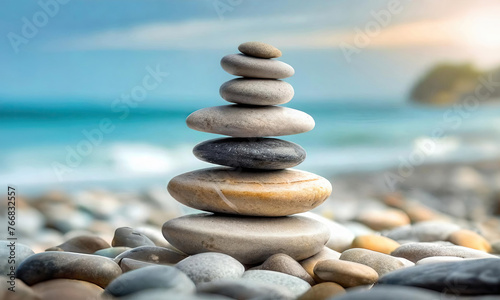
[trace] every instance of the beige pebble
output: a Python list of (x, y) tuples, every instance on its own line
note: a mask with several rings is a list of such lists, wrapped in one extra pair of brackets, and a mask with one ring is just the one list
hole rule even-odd
[(365, 265), (349, 261), (339, 260), (324, 260), (317, 263), (314, 269), (314, 273), (323, 280), (337, 283), (344, 287), (344, 288), (362, 285), (367, 285), (375, 283), (378, 279), (378, 273), (373, 269)]
[(320, 176), (308, 172), (290, 169), (271, 171), (251, 171), (222, 167), (197, 170), (182, 174), (175, 177), (168, 183), (168, 190), (173, 197), (181, 203), (193, 208), (213, 212), (255, 216), (285, 216), (310, 210), (324, 202), (331, 193), (331, 185), (329, 181)]
[(466, 247), (487, 252), (492, 252), (492, 248), (489, 242), (482, 236), (477, 233), (470, 230), (462, 229), (453, 232), (448, 236), (447, 240), (452, 243), (457, 245)]
[(268, 258), (260, 267), (261, 270), (266, 270), (275, 271), (283, 273), (297, 277), (302, 279), (309, 283), (310, 285), (314, 285), (315, 283), (313, 279), (299, 263), (291, 257), (282, 253), (278, 253), (280, 254), (275, 254)]
[(362, 248), (367, 249), (386, 254), (389, 254), (401, 245), (399, 243), (389, 238), (377, 235), (361, 235), (363, 236), (358, 236), (354, 239), (352, 243), (351, 248)]
[(241, 54), (231, 54), (223, 57), (220, 63), (223, 69), (230, 74), (237, 76), (268, 79), (280, 79), (293, 76), (295, 72), (291, 66), (281, 61), (254, 57)]
[(262, 58), (279, 58), (282, 54), (280, 50), (273, 46), (265, 43), (256, 41), (248, 42), (243, 43), (238, 46), (238, 50), (247, 55)]
[(339, 259), (339, 258), (341, 254), (338, 252), (327, 247), (324, 247), (320, 252), (313, 256), (303, 260), (299, 262), (303, 268), (307, 271), (308, 274), (313, 277), (316, 282), (322, 282), (322, 280), (317, 277), (314, 273), (314, 268), (316, 264), (320, 261), (324, 260)]
[(345, 251), (340, 255), (340, 260), (344, 260), (348, 261), (355, 262), (366, 265), (372, 268), (381, 276), (392, 271), (405, 267), (403, 263), (393, 256), (370, 250), (366, 249), (358, 248), (354, 248)]

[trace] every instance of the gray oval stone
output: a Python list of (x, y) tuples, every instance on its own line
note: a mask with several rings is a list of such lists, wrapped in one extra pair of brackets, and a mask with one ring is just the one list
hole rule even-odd
[(204, 282), (210, 282), (216, 280), (238, 278), (244, 273), (245, 269), (242, 264), (231, 256), (221, 253), (210, 252), (208, 253), (202, 253), (190, 256), (179, 262), (174, 266), (184, 273), (197, 285)]
[(150, 246), (142, 246), (140, 247), (133, 248), (122, 253), (115, 257), (114, 260), (117, 264), (120, 264), (122, 259), (128, 258), (145, 262), (160, 264), (175, 264), (187, 257), (187, 256), (171, 249), (162, 247)]
[(106, 287), (105, 291), (106, 293), (116, 297), (121, 297), (145, 290), (156, 289), (167, 289), (172, 292), (181, 293), (193, 293), (195, 290), (195, 285), (186, 275), (175, 267), (167, 266), (150, 266), (127, 272), (115, 279)]
[(366, 265), (372, 268), (381, 276), (385, 274), (404, 267), (404, 265), (401, 261), (394, 257), (386, 254), (366, 249), (358, 248), (353, 248), (347, 250), (342, 253), (339, 259), (358, 263)]
[(310, 289), (311, 285), (305, 281), (299, 278), (283, 273), (273, 271), (263, 270), (250, 270), (243, 273), (242, 279), (262, 283), (269, 283), (285, 287), (296, 297), (299, 297)]
[(328, 228), (316, 221), (305, 217), (294, 216), (270, 218), (260, 217), (249, 217), (225, 215), (218, 215), (207, 213), (189, 215), (168, 221), (163, 226), (163, 233), (166, 239), (173, 245), (188, 254), (195, 254), (205, 252), (218, 252), (227, 254), (244, 264), (256, 264), (264, 261), (273, 254), (284, 253), (297, 260), (305, 259), (321, 251), (329, 236)]
[(306, 153), (304, 149), (297, 144), (279, 139), (269, 138), (223, 138), (205, 141), (195, 146), (193, 150), (194, 155), (199, 159), (206, 162), (233, 167), (272, 170), (276, 170), (295, 167), (306, 159)]
[(289, 102), (294, 97), (294, 88), (288, 83), (280, 80), (268, 79), (237, 78), (226, 82), (221, 86), (219, 92), (222, 98), (229, 102), (241, 104), (254, 105), (277, 105)]
[(423, 243), (410, 243), (402, 245), (395, 250), (391, 254), (392, 256), (401, 257), (405, 258), (415, 263), (423, 259), (428, 257), (441, 256), (449, 256), (465, 258), (490, 258), (497, 257), (482, 251), (478, 250), (461, 246), (451, 245), (445, 245), (433, 243)]
[(384, 284), (419, 287), (429, 289), (448, 294), (463, 295), (467, 295), (500, 294), (500, 258), (488, 258), (484, 259), (465, 260), (454, 262), (448, 262), (420, 265), (395, 271), (380, 278), (378, 284)]
[(29, 257), (35, 254), (31, 248), (24, 244), (12, 241), (0, 240), (0, 275), (5, 275), (10, 273), (11, 269), (10, 269), (13, 265), (9, 264), (9, 257), (15, 257), (15, 263), (14, 265), (16, 268), (17, 269), (21, 263)]
[(224, 70), (230, 74), (237, 76), (256, 78), (275, 79), (280, 79), (293, 76), (295, 71), (291, 66), (281, 61), (248, 56), (243, 54), (231, 54), (223, 57), (221, 61), (221, 65)]
[(54, 279), (73, 279), (91, 282), (104, 288), (114, 279), (122, 273), (121, 268), (112, 260), (108, 258), (95, 255), (83, 254), (68, 252), (43, 252), (31, 256), (24, 261), (19, 267), (16, 274), (18, 278), (22, 280), (29, 285), (33, 285), (39, 282)]
[(238, 46), (238, 50), (247, 55), (256, 57), (265, 58), (276, 58), (281, 56), (282, 54), (280, 50), (273, 46), (262, 42), (253, 41), (251, 42), (247, 42), (243, 43)]
[(112, 242), (112, 247), (128, 247), (133, 248), (143, 246), (155, 246), (154, 242), (150, 240), (147, 236), (129, 227), (120, 227), (115, 230), (114, 236)]
[(298, 134), (312, 130), (315, 125), (314, 119), (309, 115), (301, 111), (285, 107), (273, 106), (260, 107), (256, 106), (229, 105), (225, 106), (220, 106), (204, 108), (194, 112), (187, 117), (186, 124), (192, 129), (204, 132), (226, 135), (236, 137), (255, 137), (278, 136)]
[(129, 247), (112, 247), (108, 248), (99, 250), (92, 254), (114, 259), (117, 256), (122, 253), (131, 249), (133, 249)]

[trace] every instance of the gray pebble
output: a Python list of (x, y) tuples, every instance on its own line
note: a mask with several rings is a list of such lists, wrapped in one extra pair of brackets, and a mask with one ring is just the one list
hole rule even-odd
[(150, 266), (130, 271), (125, 273), (114, 280), (106, 287), (105, 292), (106, 293), (116, 297), (121, 297), (142, 291), (152, 289), (167, 289), (171, 292), (180, 293), (193, 293), (195, 290), (195, 285), (186, 275), (175, 267), (167, 266)]
[(222, 279), (240, 278), (245, 270), (244, 266), (240, 262), (228, 255), (220, 253), (210, 252), (193, 255), (188, 257), (176, 264), (175, 267), (183, 272), (196, 284)]
[(278, 272), (265, 270), (249, 270), (243, 274), (242, 278), (249, 281), (263, 283), (268, 283), (285, 287), (296, 297), (299, 297), (306, 292), (311, 288), (310, 284), (303, 280), (294, 276)]

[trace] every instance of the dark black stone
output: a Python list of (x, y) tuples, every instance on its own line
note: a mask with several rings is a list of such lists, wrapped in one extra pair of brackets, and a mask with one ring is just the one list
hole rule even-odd
[(473, 295), (500, 294), (500, 259), (496, 258), (488, 258), (484, 259), (479, 259), (421, 265), (402, 269), (386, 274), (379, 279), (378, 284), (384, 284), (419, 287), (434, 290), (443, 293), (454, 295)]
[(306, 154), (305, 150), (300, 146), (294, 143), (274, 138), (220, 138), (206, 141), (196, 145), (193, 151), (194, 155), (199, 159), (207, 162), (227, 166), (253, 169), (276, 170), (294, 167), (304, 161)]

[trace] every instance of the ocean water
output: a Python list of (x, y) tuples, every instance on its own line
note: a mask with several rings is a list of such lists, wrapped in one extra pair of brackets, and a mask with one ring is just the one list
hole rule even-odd
[[(105, 105), (88, 105), (83, 101), (75, 105), (7, 104), (1, 105), (0, 118), (1, 153), (0, 158), (0, 181), (9, 184), (15, 184), (28, 193), (51, 189), (109, 188), (123, 190), (141, 188), (154, 185), (164, 185), (176, 174), (194, 169), (214, 166), (197, 160), (191, 153), (193, 146), (202, 141), (220, 136), (191, 130), (185, 124), (185, 118), (194, 110), (211, 105), (202, 102), (177, 104), (169, 106), (131, 108), (128, 116)], [(328, 176), (341, 173), (374, 170), (397, 166), (405, 161), (414, 165), (440, 162), (481, 160), (500, 157), (500, 107), (490, 105), (473, 108), (456, 107), (434, 108), (411, 105), (406, 102), (386, 104), (371, 102), (343, 103), (323, 101), (307, 103), (291, 103), (287, 106), (305, 111), (314, 117), (317, 128), (307, 133), (281, 138), (301, 144), (307, 151), (306, 161), (297, 168)], [(105, 126), (97, 131), (104, 121)]]

